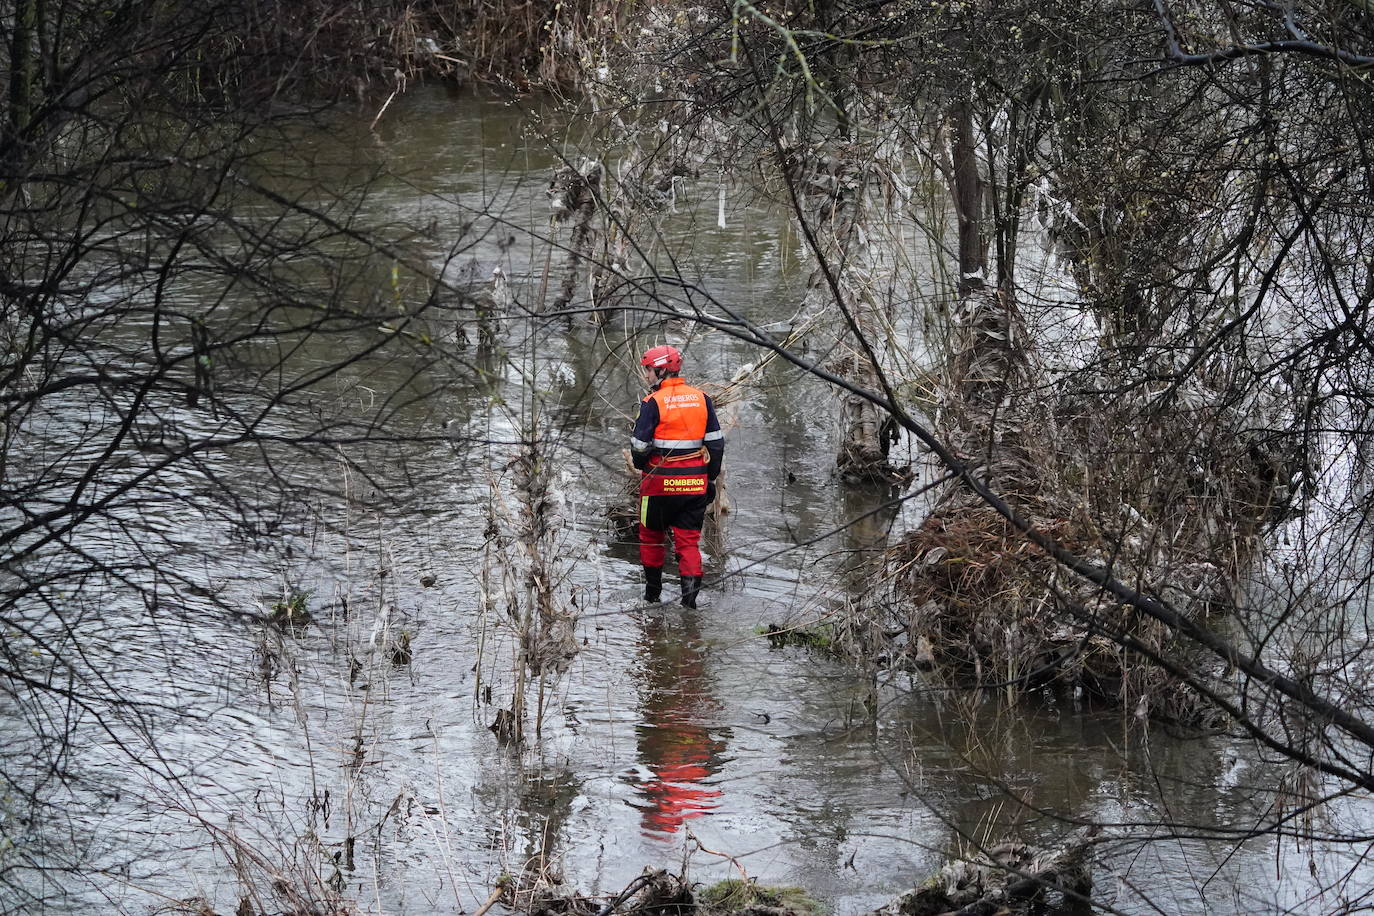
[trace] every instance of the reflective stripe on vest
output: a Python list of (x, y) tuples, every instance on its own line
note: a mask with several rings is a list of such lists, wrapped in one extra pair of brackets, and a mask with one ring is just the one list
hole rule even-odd
[(656, 401), (659, 417), (659, 422), (654, 432), (654, 447), (663, 449), (698, 448), (703, 445), (707, 420), (706, 397), (703, 392), (688, 385), (679, 377), (669, 377), (649, 396)]

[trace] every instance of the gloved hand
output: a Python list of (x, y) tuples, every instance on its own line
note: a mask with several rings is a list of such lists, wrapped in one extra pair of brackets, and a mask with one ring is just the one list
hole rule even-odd
[(714, 502), (716, 495), (716, 486), (714, 481), (708, 481), (706, 489), (707, 504), (709, 505)]

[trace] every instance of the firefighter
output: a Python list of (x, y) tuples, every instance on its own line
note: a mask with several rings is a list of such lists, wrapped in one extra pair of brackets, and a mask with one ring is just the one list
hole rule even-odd
[(724, 441), (712, 400), (702, 391), (686, 384), (680, 376), (683, 354), (672, 346), (656, 346), (645, 352), (640, 362), (650, 393), (642, 400), (631, 443), (632, 463), (641, 472), (639, 534), (641, 563), (644, 568), (646, 602), (660, 601), (667, 534), (670, 529), (678, 561), (683, 606), (695, 609), (703, 574), (699, 543), (706, 510), (715, 497), (715, 482), (722, 468)]

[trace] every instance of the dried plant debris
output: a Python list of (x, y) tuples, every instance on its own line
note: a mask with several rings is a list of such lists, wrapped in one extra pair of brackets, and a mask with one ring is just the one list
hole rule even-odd
[(685, 880), (662, 869), (647, 869), (617, 894), (609, 897), (584, 894), (563, 885), (561, 881), (546, 880), (519, 882), (512, 880), (497, 888), (492, 895), (515, 912), (532, 916), (609, 916), (613, 913), (630, 916), (687, 916), (697, 910), (696, 900)]
[(940, 871), (918, 887), (874, 911), (870, 916), (945, 916), (950, 913), (962, 916), (1017, 916), (1030, 913), (1059, 914), (1088, 912), (1086, 901), (1092, 890), (1091, 864), (1095, 838), (1095, 828), (1076, 833), (1058, 848), (1038, 851), (1020, 843), (1009, 842), (946, 864)]
[[(1142, 592), (1162, 597), (1184, 614), (1200, 620), (1233, 602), (1234, 583), (1257, 549), (1257, 533), (1283, 515), (1285, 487), (1271, 460), (1243, 444), (1242, 430), (1214, 416), (1209, 428), (1188, 410), (1160, 413), (1151, 429), (1135, 428), (1139, 415), (1103, 404), (1083, 405), (1068, 393), (1056, 399), (1017, 394), (1037, 390), (1037, 371), (1016, 306), (994, 292), (969, 296), (956, 320), (958, 335), (946, 373), (946, 395), (939, 414), (940, 432), (976, 475), (1043, 534)], [(1063, 569), (959, 480), (943, 488), (927, 518), (888, 550), (885, 579), (844, 634), (853, 649), (957, 683), (1028, 690), (1053, 682), (1124, 707), (1137, 715), (1199, 726), (1211, 726), (1220, 719), (1212, 705), (1157, 662), (1166, 658), (1196, 679), (1214, 680), (1217, 666), (1179, 642), (1168, 628)], [(1172, 437), (1216, 458), (1198, 471), (1196, 461), (1168, 453), (1163, 444)]]
[(762, 885), (751, 880), (730, 879), (695, 891), (685, 878), (660, 869), (647, 869), (617, 894), (610, 897), (586, 895), (553, 882), (542, 880), (522, 889), (514, 880), (499, 888), (500, 900), (517, 912), (534, 916), (609, 916), (614, 913), (624, 916), (823, 916), (826, 908), (800, 888)]

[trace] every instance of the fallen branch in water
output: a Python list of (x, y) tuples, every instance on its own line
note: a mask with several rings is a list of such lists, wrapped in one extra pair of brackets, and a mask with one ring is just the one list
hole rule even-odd
[(726, 859), (737, 869), (741, 876), (741, 880), (747, 884), (750, 880), (748, 874), (744, 868), (736, 858), (726, 853), (722, 853), (705, 847), (699, 838), (692, 832), (690, 828), (686, 828), (687, 837), (696, 845), (697, 849), (710, 855)]

